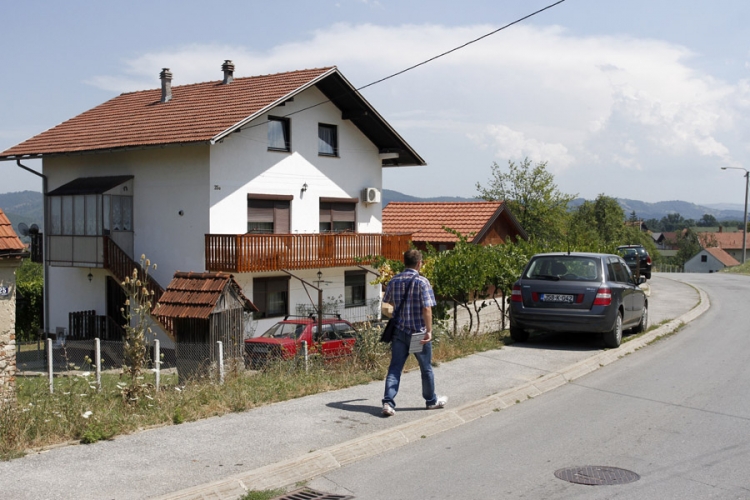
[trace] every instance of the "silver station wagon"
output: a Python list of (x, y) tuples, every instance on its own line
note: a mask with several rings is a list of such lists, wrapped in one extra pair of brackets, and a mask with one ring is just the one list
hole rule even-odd
[(514, 341), (521, 342), (528, 340), (530, 332), (538, 331), (553, 332), (595, 332), (603, 334), (604, 345), (615, 349), (621, 344), (623, 330), (632, 328), (636, 333), (648, 328), (648, 300), (640, 286), (646, 278), (633, 276), (629, 268), (620, 256), (607, 254), (585, 253), (548, 253), (534, 255), (525, 268), (521, 277), (513, 286), (510, 307), (510, 334)]

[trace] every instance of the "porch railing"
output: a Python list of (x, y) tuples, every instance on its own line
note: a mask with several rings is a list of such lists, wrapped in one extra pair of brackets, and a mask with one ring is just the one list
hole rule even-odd
[(382, 256), (390, 259), (401, 260), (404, 251), (408, 250), (412, 234), (399, 234), (325, 233), (323, 234), (256, 234), (222, 235), (209, 234), (205, 236), (206, 269), (210, 271), (247, 272), (274, 271), (284, 269), (307, 269), (337, 267), (370, 264), (373, 256)]

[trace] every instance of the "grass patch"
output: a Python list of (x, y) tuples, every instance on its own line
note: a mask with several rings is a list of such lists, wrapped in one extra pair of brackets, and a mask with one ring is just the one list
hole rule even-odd
[(246, 495), (242, 496), (240, 500), (269, 500), (276, 497), (283, 495), (286, 491), (283, 489), (274, 489), (272, 490), (257, 490), (249, 491)]
[[(0, 405), (0, 459), (8, 460), (23, 455), (26, 450), (72, 441), (92, 443), (160, 425), (174, 425), (229, 413), (243, 411), (267, 404), (367, 383), (384, 379), (390, 359), (389, 346), (378, 342), (380, 330), (376, 328), (363, 332), (354, 355), (329, 363), (312, 357), (307, 370), (302, 362), (295, 360), (273, 363), (261, 371), (228, 371), (223, 385), (205, 379), (179, 385), (177, 374), (162, 373), (160, 391), (155, 390), (153, 373), (140, 378), (143, 390), (138, 400), (123, 401), (125, 379), (116, 373), (102, 373), (102, 390), (97, 392), (93, 373), (80, 373), (73, 376), (55, 377), (54, 394), (50, 394), (47, 377), (17, 378), (16, 403)], [(475, 335), (451, 335), (445, 332), (436, 331), (433, 349), (433, 363), (437, 364), (472, 354), (502, 347), (503, 339), (499, 334)], [(415, 359), (411, 356), (406, 369), (418, 369)]]

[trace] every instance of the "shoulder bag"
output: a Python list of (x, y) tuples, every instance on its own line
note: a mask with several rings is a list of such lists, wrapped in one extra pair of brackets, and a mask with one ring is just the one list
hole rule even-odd
[(402, 307), (409, 293), (411, 286), (416, 277), (411, 279), (405, 291), (401, 301), (397, 307), (394, 311), (392, 317), (388, 321), (384, 330), (381, 335), (380, 341), (386, 343), (392, 342), (394, 334), (396, 329), (397, 319), (400, 313)]

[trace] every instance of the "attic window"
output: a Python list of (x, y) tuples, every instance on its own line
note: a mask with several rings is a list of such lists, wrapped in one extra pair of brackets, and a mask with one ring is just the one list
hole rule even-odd
[(290, 127), (290, 122), (289, 118), (273, 117), (268, 116), (268, 150), (275, 151), (285, 151), (287, 152), (291, 150)]
[(329, 156), (338, 157), (337, 129), (336, 125), (320, 124), (318, 126), (318, 133), (319, 139), (318, 141), (319, 155), (324, 156)]

